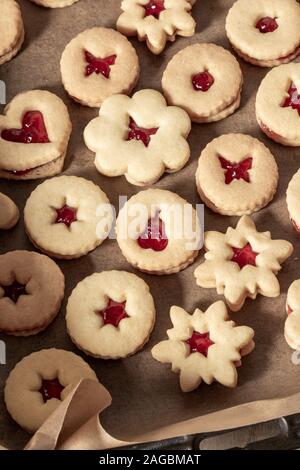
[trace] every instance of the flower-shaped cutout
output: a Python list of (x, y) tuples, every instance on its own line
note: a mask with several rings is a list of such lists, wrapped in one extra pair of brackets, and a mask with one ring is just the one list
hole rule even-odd
[(215, 380), (228, 387), (235, 387), (237, 383), (237, 372), (236, 368), (240, 363), (241, 357), (251, 352), (254, 347), (253, 337), (255, 332), (247, 326), (236, 326), (234, 322), (229, 320), (225, 302), (219, 301), (213, 304), (204, 312), (198, 309), (191, 315), (179, 307), (172, 307), (170, 313), (173, 328), (167, 331), (168, 339), (157, 344), (152, 350), (152, 354), (155, 359), (163, 363), (171, 363), (172, 371), (180, 374), (180, 384), (182, 391), (187, 392), (196, 389), (203, 380), (206, 384), (210, 384)]
[(84, 139), (88, 148), (96, 153), (95, 164), (99, 172), (109, 177), (124, 175), (129, 182), (139, 186), (143, 186), (155, 183), (165, 172), (174, 172), (180, 170), (186, 163), (190, 156), (190, 149), (186, 139), (191, 129), (191, 123), (187, 113), (178, 107), (168, 106), (162, 94), (154, 90), (147, 89), (136, 92), (132, 98), (125, 95), (115, 95), (106, 99), (101, 108), (99, 116), (91, 121), (84, 130)]
[(118, 19), (117, 24), (117, 29), (122, 33), (128, 36), (132, 36), (137, 35), (140, 41), (146, 41), (148, 48), (155, 54), (159, 54), (164, 50), (167, 40), (174, 41), (176, 35), (187, 37), (195, 34), (195, 21), (191, 15), (191, 11), (194, 1), (190, 0), (123, 0), (121, 6), (123, 12)]
[(218, 294), (223, 294), (231, 310), (236, 311), (240, 310), (248, 296), (254, 300), (259, 293), (268, 297), (277, 297), (280, 293), (280, 286), (276, 274), (281, 270), (281, 265), (293, 252), (292, 244), (284, 240), (272, 240), (270, 232), (258, 232), (252, 219), (248, 216), (243, 216), (239, 221), (236, 229), (229, 227), (225, 234), (213, 231), (206, 232), (204, 243), (206, 251), (205, 260), (194, 272), (198, 286), (206, 288), (216, 288)]

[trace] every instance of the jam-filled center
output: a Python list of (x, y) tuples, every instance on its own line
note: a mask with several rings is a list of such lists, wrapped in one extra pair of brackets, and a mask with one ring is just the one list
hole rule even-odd
[(42, 384), (40, 389), (39, 390), (43, 398), (44, 403), (53, 398), (55, 398), (59, 400), (61, 400), (61, 394), (64, 389), (64, 388), (60, 383), (58, 378), (54, 378), (56, 379), (48, 380), (42, 380)]
[(210, 89), (214, 82), (214, 78), (208, 71), (204, 71), (204, 72), (199, 73), (192, 76), (192, 84), (195, 91), (199, 91), (206, 92)]
[(71, 207), (65, 204), (62, 208), (58, 209), (56, 209), (57, 216), (55, 222), (56, 223), (62, 223), (66, 225), (68, 227), (70, 227), (73, 222), (77, 221), (77, 209)]
[(137, 241), (140, 247), (144, 249), (151, 249), (156, 252), (163, 251), (167, 247), (168, 243), (168, 239), (166, 235), (164, 226), (164, 222), (160, 218), (158, 213), (155, 217), (149, 219), (147, 226), (144, 232), (140, 236)]
[(103, 310), (99, 312), (100, 314), (103, 318), (104, 324), (110, 324), (116, 327), (118, 327), (119, 323), (124, 319), (129, 317), (126, 311), (126, 302), (121, 303), (113, 301), (114, 300), (110, 299), (109, 300), (107, 307)]
[(131, 118), (130, 117), (129, 128), (129, 132), (127, 137), (127, 141), (134, 140), (134, 139), (142, 142), (146, 148), (150, 144), (151, 136), (155, 135), (157, 132), (159, 128), (145, 128), (138, 126), (138, 124)]
[(29, 111), (24, 114), (22, 121), (22, 127), (19, 129), (4, 129), (1, 133), (1, 138), (7, 141), (18, 143), (30, 144), (43, 143), (50, 143), (48, 136), (43, 116), (40, 111)]
[(241, 269), (247, 265), (256, 266), (256, 258), (258, 254), (258, 253), (254, 252), (250, 244), (248, 243), (242, 248), (238, 248), (232, 247), (233, 253), (234, 253), (232, 259), (231, 257), (231, 261), (235, 262), (239, 265), (240, 269)]
[(273, 32), (278, 28), (278, 24), (276, 20), (276, 18), (266, 17), (264, 17), (260, 19), (259, 20), (256, 24), (256, 28), (261, 32), (259, 33), (269, 33)]
[(143, 5), (143, 7), (145, 11), (145, 17), (149, 16), (153, 16), (157, 19), (159, 19), (160, 14), (165, 10), (164, 1), (165, 0), (151, 0), (145, 5)]
[(190, 349), (190, 353), (198, 352), (207, 357), (209, 347), (213, 345), (214, 343), (210, 338), (210, 336), (208, 332), (203, 334), (196, 331), (194, 331), (192, 335), (186, 342), (189, 345)]
[(87, 64), (85, 68), (85, 76), (89, 76), (94, 73), (98, 74), (102, 74), (107, 80), (110, 76), (111, 68), (112, 65), (114, 65), (117, 57), (117, 55), (112, 55), (105, 58), (98, 58), (94, 56), (94, 55), (87, 51), (84, 51), (85, 57)]
[(292, 83), (289, 88), (288, 93), (289, 96), (285, 99), (282, 105), (282, 107), (290, 107), (298, 111), (298, 115), (300, 116), (300, 95), (296, 86), (295, 83)]
[(238, 180), (242, 179), (246, 182), (250, 183), (250, 178), (249, 171), (252, 167), (252, 161), (253, 161), (252, 157), (247, 158), (242, 161), (238, 163), (233, 163), (220, 156), (219, 155), (219, 159), (222, 169), (226, 170), (225, 173), (225, 184), (230, 184), (234, 180)]
[(27, 291), (26, 290), (26, 285), (22, 284), (15, 280), (11, 285), (7, 286), (1, 286), (4, 291), (4, 296), (2, 297), (7, 297), (11, 299), (14, 303), (17, 303), (20, 296), (27, 295), (28, 295)]

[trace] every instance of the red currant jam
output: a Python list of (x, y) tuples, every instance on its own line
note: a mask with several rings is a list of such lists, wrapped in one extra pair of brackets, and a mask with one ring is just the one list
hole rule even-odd
[(102, 74), (107, 80), (110, 76), (111, 68), (112, 65), (114, 65), (117, 57), (117, 55), (112, 55), (102, 59), (103, 58), (97, 58), (93, 55), (87, 51), (84, 52), (85, 56), (85, 59), (87, 63), (85, 70), (85, 76), (89, 76), (94, 73), (98, 74)]
[(147, 227), (143, 234), (137, 240), (140, 247), (144, 249), (151, 249), (156, 252), (163, 251), (167, 247), (168, 243), (168, 239), (165, 233), (164, 226), (164, 222), (159, 218), (159, 214), (154, 217), (149, 219)]
[(42, 143), (50, 143), (42, 114), (40, 111), (29, 111), (24, 114), (22, 121), (22, 129), (4, 129), (1, 133), (1, 138), (7, 141), (19, 143), (29, 144)]
[(198, 352), (207, 357), (209, 347), (213, 345), (214, 343), (212, 342), (208, 333), (201, 334), (201, 333), (194, 331), (192, 335), (186, 342), (190, 347), (190, 353)]
[(300, 95), (298, 92), (296, 85), (293, 83), (292, 83), (289, 88), (288, 93), (289, 95), (285, 100), (282, 105), (282, 107), (290, 107), (293, 109), (297, 110), (299, 117), (300, 115)]
[(68, 227), (70, 227), (73, 222), (77, 221), (77, 210), (68, 206), (69, 205), (65, 205), (60, 209), (56, 209), (57, 215), (55, 222), (56, 223), (63, 223)]
[(147, 4), (143, 6), (145, 11), (145, 17), (150, 16), (154, 16), (157, 20), (162, 12), (165, 10), (164, 1), (165, 0), (150, 0)]
[(114, 301), (110, 299), (109, 300), (107, 307), (103, 310), (99, 312), (100, 314), (103, 318), (104, 324), (110, 324), (116, 327), (118, 327), (119, 324), (123, 319), (128, 317), (128, 315), (125, 310), (126, 302), (120, 303)]
[(195, 91), (198, 91), (207, 92), (213, 84), (214, 82), (214, 77), (207, 71), (203, 71), (205, 72), (202, 72), (192, 76), (192, 84)]
[(273, 32), (278, 28), (278, 24), (276, 20), (276, 18), (267, 17), (263, 17), (256, 23), (256, 27), (260, 32), (261, 33), (268, 33)]
[(219, 159), (222, 169), (226, 170), (225, 173), (225, 184), (230, 184), (234, 179), (238, 180), (242, 179), (246, 182), (250, 183), (250, 178), (249, 171), (252, 167), (252, 163), (253, 159), (250, 157), (238, 163), (233, 163), (220, 156), (219, 155)]
[(8, 297), (9, 298), (15, 303), (17, 303), (20, 296), (27, 295), (28, 295), (26, 289), (26, 285), (21, 284), (15, 280), (11, 285), (7, 286), (1, 286), (4, 291), (4, 297)]
[(129, 127), (129, 132), (128, 134), (127, 141), (133, 140), (134, 139), (143, 142), (146, 148), (150, 144), (151, 136), (155, 135), (157, 132), (159, 128), (148, 128), (150, 129), (139, 127), (132, 118), (130, 118)]
[(61, 394), (64, 389), (64, 388), (59, 381), (58, 378), (54, 378), (56, 379), (48, 380), (42, 380), (42, 385), (39, 391), (42, 395), (44, 403), (53, 398), (55, 398), (59, 400), (61, 400)]
[(237, 263), (241, 269), (247, 265), (256, 266), (256, 258), (258, 254), (253, 251), (251, 246), (249, 243), (240, 249), (241, 248), (232, 248), (234, 254), (231, 260), (232, 261)]

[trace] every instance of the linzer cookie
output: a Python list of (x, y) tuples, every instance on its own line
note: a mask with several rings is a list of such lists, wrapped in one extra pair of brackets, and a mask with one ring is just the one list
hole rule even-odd
[(46, 181), (39, 185), (31, 194), (26, 203), (24, 214), (25, 229), (32, 243), (42, 251), (51, 256), (66, 259), (77, 258), (84, 255), (98, 246), (106, 239), (112, 226), (113, 212), (106, 195), (100, 188), (90, 181), (76, 176), (60, 176)]
[(237, 0), (229, 11), (226, 20), (226, 34), (232, 46), (239, 56), (251, 63), (263, 67), (272, 67), (289, 62), (295, 58), (300, 52), (300, 4), (295, 0)]
[(287, 194), (286, 198), (289, 215), (293, 226), (298, 233), (300, 233), (300, 170), (298, 170), (296, 174), (292, 177), (287, 190)]
[(171, 308), (170, 314), (173, 327), (167, 331), (168, 339), (157, 344), (152, 350), (153, 357), (161, 363), (171, 363), (172, 371), (179, 374), (180, 385), (183, 392), (188, 392), (194, 390), (203, 382), (209, 385), (216, 381), (227, 387), (237, 387), (237, 367), (241, 365), (241, 358), (251, 352), (255, 346), (253, 339), (254, 331), (246, 326), (238, 326), (230, 320), (224, 303), (220, 301), (214, 303), (204, 312), (198, 309), (191, 315), (181, 308), (175, 306)]
[(36, 432), (47, 419), (69, 395), (82, 379), (89, 379), (97, 381), (97, 377), (94, 371), (90, 367), (82, 358), (71, 352), (54, 348), (52, 349), (46, 349), (35, 352), (23, 358), (14, 368), (10, 373), (7, 379), (4, 391), (5, 404), (10, 415), (22, 428), (31, 433)]
[(25, 35), (23, 22), (20, 8), (18, 4), (15, 0), (1, 0), (0, 30), (0, 65), (6, 62), (11, 60), (20, 50), (24, 40), (24, 35)]
[(16, 205), (9, 197), (2, 193), (0, 193), (0, 230), (6, 230), (10, 229), (16, 225), (19, 219), (19, 211), (17, 206)]
[(12, 251), (0, 256), (0, 331), (9, 334), (17, 336), (28, 336), (38, 333), (46, 328), (58, 314), (64, 294), (65, 283), (63, 274), (55, 262), (46, 256), (33, 252), (32, 251)]
[(124, 358), (135, 353), (145, 345), (149, 338), (155, 323), (155, 306), (147, 284), (141, 279), (135, 275), (124, 271), (107, 271), (100, 273), (96, 273), (79, 282), (73, 291), (68, 301), (66, 317), (67, 329), (72, 341), (87, 354), (101, 359), (113, 359)]
[(138, 57), (135, 50), (126, 37), (114, 30), (99, 27), (86, 30), (77, 36), (68, 44), (63, 52), (60, 63), (62, 79), (63, 84), (67, 92), (73, 99), (81, 104), (92, 107), (100, 107), (103, 101), (108, 97), (114, 94), (121, 93), (130, 94), (138, 81), (140, 70)]
[(228, 134), (219, 137), (210, 142), (201, 153), (196, 174), (196, 181), (199, 194), (203, 202), (212, 210), (223, 215), (239, 215), (250, 214), (264, 207), (273, 199), (278, 183), (278, 170), (276, 162), (270, 151), (258, 140), (250, 136), (241, 134)]
[(161, 275), (179, 272), (195, 261), (201, 246), (201, 239), (200, 226), (197, 214), (192, 205), (173, 192), (157, 189), (148, 189), (135, 195), (124, 205), (119, 214), (116, 225), (117, 239), (120, 248), (127, 261), (139, 270), (152, 274)]
[(196, 0), (123, 0), (121, 4), (121, 8), (123, 12), (117, 20), (117, 29), (122, 33), (128, 36), (138, 36), (139, 41), (146, 41), (147, 46), (153, 54), (159, 54), (163, 51), (166, 45), (167, 41), (175, 41), (177, 35), (186, 37), (194, 35), (196, 23), (191, 14), (192, 6)]
[(266, 135), (274, 141), (287, 146), (300, 146), (300, 64), (293, 63), (280, 66), (271, 70), (262, 81), (258, 90), (256, 98), (256, 116), (259, 126)]
[(236, 229), (229, 227), (225, 234), (215, 231), (205, 232), (204, 243), (206, 252), (205, 261), (196, 268), (195, 273), (196, 282), (200, 287), (209, 288), (216, 288), (219, 295), (224, 295), (231, 311), (239, 311), (247, 298), (255, 299), (258, 294), (268, 297), (277, 297), (280, 293), (280, 286), (276, 275), (281, 269), (281, 265), (293, 252), (292, 244), (284, 240), (272, 240), (270, 232), (258, 232), (252, 219), (248, 216), (243, 216), (238, 223)]
[(288, 291), (287, 297), (286, 308), (288, 316), (285, 323), (284, 333), (286, 341), (291, 348), (296, 350), (300, 350), (300, 280), (295, 280), (291, 285)]
[(192, 121), (197, 123), (217, 121), (225, 118), (234, 112), (240, 105), (241, 94), (243, 79), (241, 70), (239, 64), (232, 54), (223, 48), (214, 44), (206, 44), (204, 43), (191, 45), (180, 51), (171, 59), (164, 72), (162, 80), (162, 88), (169, 104), (179, 106), (187, 111)]
[(165, 172), (174, 172), (180, 170), (186, 163), (190, 156), (190, 149), (186, 140), (191, 129), (191, 122), (186, 112), (177, 107), (168, 107), (162, 94), (154, 90), (140, 90), (131, 99), (125, 95), (115, 95), (106, 99), (101, 107), (99, 116), (89, 123), (84, 132), (84, 139), (88, 148), (96, 153), (95, 164), (99, 172), (109, 177), (124, 175), (129, 182), (139, 186), (143, 186), (155, 183)]
[(67, 108), (61, 99), (52, 93), (40, 90), (34, 90), (19, 94), (5, 108), (4, 115), (0, 116), (0, 178), (19, 180), (35, 179), (59, 174), (62, 170), (72, 127)]
[(75, 3), (80, 0), (31, 0), (32, 2), (37, 4), (38, 5), (48, 8), (61, 8), (69, 6)]

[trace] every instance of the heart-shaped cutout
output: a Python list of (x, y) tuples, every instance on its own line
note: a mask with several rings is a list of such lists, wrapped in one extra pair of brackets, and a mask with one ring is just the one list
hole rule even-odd
[(24, 114), (22, 121), (22, 127), (19, 129), (4, 129), (1, 134), (2, 139), (12, 142), (25, 143), (25, 144), (46, 143), (50, 142), (47, 132), (43, 116), (40, 111), (29, 111)]

